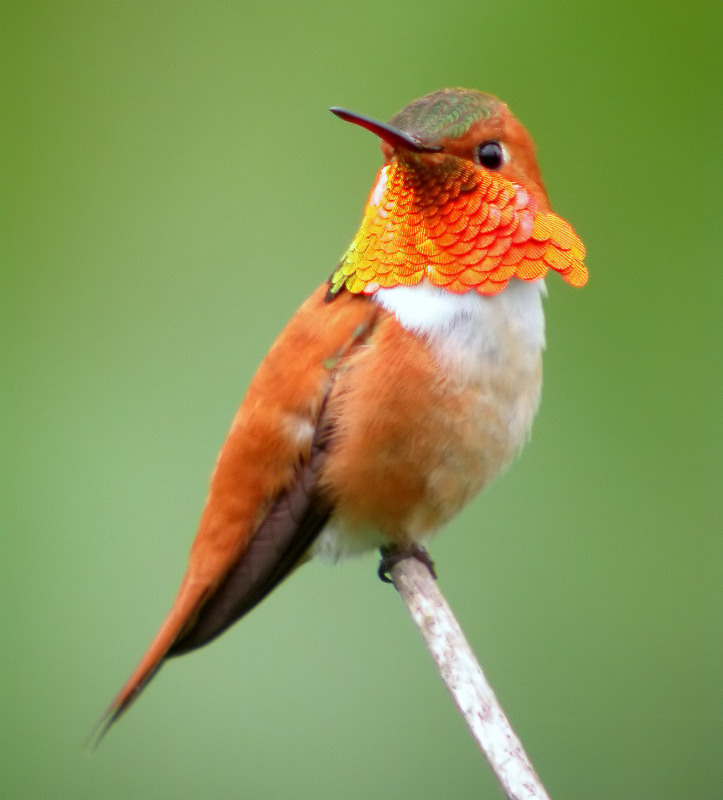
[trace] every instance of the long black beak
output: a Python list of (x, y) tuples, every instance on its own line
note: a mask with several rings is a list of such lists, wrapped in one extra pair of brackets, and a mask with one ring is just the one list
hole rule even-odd
[(330, 111), (342, 119), (367, 129), (395, 148), (402, 148), (414, 152), (438, 152), (442, 150), (441, 146), (424, 144), (411, 135), (390, 125), (378, 121), (363, 115), (338, 107), (331, 107)]

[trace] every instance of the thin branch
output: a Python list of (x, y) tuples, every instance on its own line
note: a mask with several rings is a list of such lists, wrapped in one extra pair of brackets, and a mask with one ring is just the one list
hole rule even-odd
[(427, 567), (413, 556), (399, 561), (388, 570), (392, 580), (426, 643), (441, 676), (504, 792), (507, 800), (549, 800), (549, 797), (503, 711), (456, 619)]

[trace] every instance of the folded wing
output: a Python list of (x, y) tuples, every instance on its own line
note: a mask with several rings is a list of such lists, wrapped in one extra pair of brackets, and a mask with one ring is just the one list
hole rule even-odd
[(334, 435), (324, 416), (325, 400), (345, 359), (369, 338), (383, 312), (370, 298), (342, 293), (329, 302), (325, 301), (328, 285), (324, 284), (301, 306), (263, 360), (234, 419), (212, 475), (208, 497), (191, 550), (188, 568), (172, 608), (141, 662), (103, 716), (94, 738), (96, 743), (136, 697), (168, 656), (180, 654), (204, 644), (227, 628), (269, 593), (300, 561), (330, 515), (331, 503), (318, 489), (317, 478)]

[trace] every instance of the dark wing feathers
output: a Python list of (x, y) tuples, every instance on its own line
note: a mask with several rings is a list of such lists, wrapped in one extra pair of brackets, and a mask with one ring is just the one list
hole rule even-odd
[(232, 568), (222, 583), (203, 605), (190, 628), (181, 633), (169, 650), (167, 656), (180, 655), (205, 644), (220, 634), (263, 599), (302, 561), (305, 554), (328, 520), (333, 509), (330, 500), (319, 491), (318, 480), (331, 438), (331, 431), (322, 414), (312, 445), (310, 459), (299, 466), (295, 480), (289, 488), (278, 497), (254, 534), (243, 556)]

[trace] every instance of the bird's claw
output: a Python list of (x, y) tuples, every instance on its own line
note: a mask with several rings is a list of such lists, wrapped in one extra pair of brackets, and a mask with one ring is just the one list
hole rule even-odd
[(403, 548), (393, 545), (384, 546), (380, 548), (381, 557), (378, 569), (378, 575), (381, 580), (386, 583), (393, 583), (391, 572), (392, 568), (399, 562), (408, 558), (414, 558), (426, 566), (434, 579), (437, 579), (434, 563), (426, 549), (418, 544), (415, 543)]

